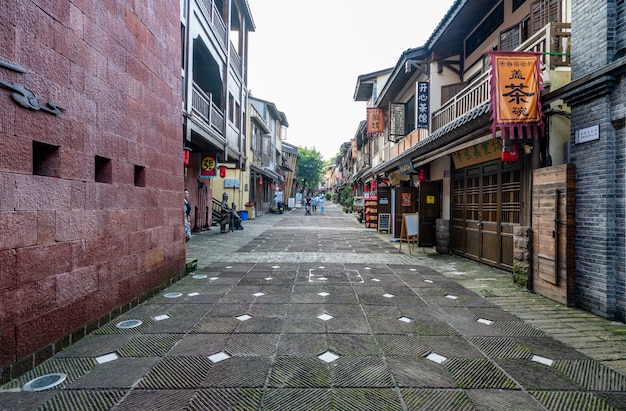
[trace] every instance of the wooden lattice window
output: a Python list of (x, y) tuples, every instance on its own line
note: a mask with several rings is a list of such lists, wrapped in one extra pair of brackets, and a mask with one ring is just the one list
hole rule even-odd
[(551, 22), (560, 22), (561, 11), (560, 0), (536, 0), (531, 5), (531, 15), (530, 19), (531, 27), (531, 33), (533, 34), (537, 32), (546, 25)]

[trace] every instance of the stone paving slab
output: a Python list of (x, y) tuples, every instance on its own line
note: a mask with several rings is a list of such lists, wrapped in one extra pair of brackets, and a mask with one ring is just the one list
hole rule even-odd
[[(432, 249), (418, 249), (411, 255), (400, 253), (388, 235), (361, 228), (354, 217), (330, 204), (325, 215), (304, 216), (304, 210), (291, 210), (282, 215), (266, 215), (244, 222), (245, 230), (224, 234), (214, 230), (193, 236), (188, 245), (188, 257), (197, 259), (196, 270), (156, 296), (112, 321), (25, 375), (0, 387), (0, 410), (508, 410), (626, 410), (626, 340), (623, 326), (523, 291), (512, 285), (511, 274), (457, 257), (437, 255)], [(23, 392), (20, 387), (31, 379), (55, 372), (67, 374), (66, 381), (42, 392)], [(142, 321), (136, 328), (118, 328), (132, 319)]]

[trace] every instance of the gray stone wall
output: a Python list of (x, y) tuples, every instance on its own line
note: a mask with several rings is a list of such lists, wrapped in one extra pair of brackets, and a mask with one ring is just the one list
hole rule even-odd
[[(593, 100), (575, 104), (572, 108), (571, 160), (576, 166), (576, 283), (577, 305), (586, 310), (608, 318), (625, 319), (625, 286), (626, 268), (624, 256), (626, 252), (625, 189), (626, 179), (624, 122), (626, 95), (623, 72), (618, 74), (615, 88), (607, 94), (602, 92)], [(572, 0), (572, 79), (574, 80), (593, 73), (618, 59), (626, 42), (623, 0)], [(599, 124), (600, 132), (599, 140), (576, 144), (574, 139), (575, 131)]]
[(449, 220), (443, 219), (436, 219), (436, 251), (441, 254), (450, 254), (450, 239)]

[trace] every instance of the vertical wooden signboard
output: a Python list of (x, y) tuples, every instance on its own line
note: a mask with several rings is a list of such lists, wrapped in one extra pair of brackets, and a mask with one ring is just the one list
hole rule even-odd
[(400, 236), (400, 243), (399, 252), (401, 252), (402, 244), (405, 240), (408, 244), (409, 253), (412, 255), (411, 244), (413, 244), (413, 249), (415, 244), (419, 239), (419, 213), (409, 213), (411, 214), (404, 213), (402, 216), (402, 220)]

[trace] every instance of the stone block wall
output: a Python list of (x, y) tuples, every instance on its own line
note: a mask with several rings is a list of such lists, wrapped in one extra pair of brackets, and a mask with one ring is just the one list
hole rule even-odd
[[(0, 70), (0, 79), (32, 90), (44, 111), (21, 107), (6, 88), (0, 88), (0, 248), (0, 383), (17, 376), (184, 274), (185, 256), (182, 211), (183, 166), (181, 150), (180, 17), (179, 2), (160, 2), (158, 7), (134, 1), (98, 2), (5, 0), (0, 7)], [(56, 113), (49, 102), (64, 108)]]
[[(626, 141), (624, 124), (626, 99), (626, 89), (624, 71), (601, 72), (608, 66), (623, 58), (625, 42), (623, 31), (626, 23), (625, 3), (608, 0), (588, 1), (572, 1), (572, 80), (595, 75), (594, 79), (599, 85), (596, 94), (590, 98), (581, 93), (566, 101), (572, 106), (572, 139), (570, 143), (571, 161), (577, 168), (576, 191), (576, 291), (577, 304), (584, 309), (605, 317), (625, 319), (625, 236), (626, 224), (624, 216), (625, 202), (626, 168), (624, 153)], [(574, 137), (577, 130), (599, 125), (600, 139), (577, 144)]]

